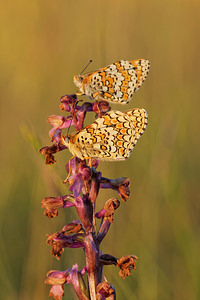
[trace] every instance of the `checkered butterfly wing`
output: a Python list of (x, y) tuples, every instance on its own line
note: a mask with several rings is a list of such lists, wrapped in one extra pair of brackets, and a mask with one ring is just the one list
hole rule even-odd
[(112, 102), (118, 103), (125, 104), (129, 102), (133, 95), (139, 88), (148, 75), (150, 65), (149, 60), (139, 59), (137, 60), (128, 61), (126, 60), (121, 60), (114, 63), (110, 65), (95, 72), (89, 74), (74, 76), (74, 83), (78, 86), (80, 91), (87, 96), (92, 99), (99, 100), (106, 100)]
[(130, 118), (133, 123), (135, 130), (135, 144), (137, 141), (144, 132), (147, 126), (148, 120), (148, 115), (146, 111), (147, 110), (141, 109), (135, 109), (127, 111), (126, 112), (126, 113)]
[(104, 160), (123, 160), (129, 157), (137, 141), (143, 132), (146, 127), (147, 121), (147, 116), (146, 112), (142, 109), (135, 109), (125, 113), (118, 111), (111, 111), (96, 120), (90, 125), (86, 127), (74, 136), (74, 142), (76, 146), (81, 152), (82, 157), (87, 158), (89, 157)]

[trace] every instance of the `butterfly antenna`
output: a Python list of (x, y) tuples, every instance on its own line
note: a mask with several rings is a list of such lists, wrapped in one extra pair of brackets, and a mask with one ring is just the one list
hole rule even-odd
[(69, 137), (69, 130), (71, 126), (74, 113), (73, 111), (73, 113), (70, 124), (68, 127), (67, 132), (67, 137)]
[[(73, 112), (70, 124), (67, 131), (67, 137), (69, 137), (69, 130), (71, 126), (73, 118), (75, 113), (75, 109), (74, 108)], [(89, 65), (92, 61), (93, 60), (89, 60), (88, 64), (87, 64), (80, 74), (81, 75)], [(77, 102), (75, 103), (75, 107), (79, 101), (77, 99)]]
[(81, 75), (86, 69), (92, 61), (91, 59), (85, 67), (80, 74)]
[[(69, 132), (72, 122), (75, 112), (75, 107), (74, 108), (72, 115), (71, 121), (68, 127), (67, 133), (67, 137), (69, 137)], [(77, 100), (75, 104), (75, 106), (77, 105), (79, 101)]]

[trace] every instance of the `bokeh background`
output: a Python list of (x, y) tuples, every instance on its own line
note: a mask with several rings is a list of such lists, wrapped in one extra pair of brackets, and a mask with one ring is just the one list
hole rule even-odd
[[(200, 85), (199, 78), (200, 62), (199, 58), (200, 48), (199, 34), (200, 24), (200, 5), (198, 0), (164, 0), (138, 1), (126, 0), (76, 1), (64, 0), (32, 1), (19, 0), (11, 2), (6, 1), (2, 4), (0, 14), (0, 37), (1, 137), (0, 265), (0, 298), (6, 300), (47, 299), (50, 287), (43, 284), (46, 272), (51, 269), (65, 270), (78, 261), (80, 268), (84, 266), (84, 256), (80, 249), (72, 250), (66, 249), (60, 261), (52, 258), (49, 247), (45, 244), (46, 234), (55, 232), (78, 216), (73, 209), (59, 212), (59, 217), (52, 220), (45, 219), (40, 203), (43, 197), (61, 195), (68, 192), (62, 181), (66, 175), (64, 165), (71, 155), (66, 151), (56, 156), (57, 162), (56, 166), (46, 166), (38, 150), (42, 146), (51, 144), (47, 133), (50, 128), (46, 121), (47, 117), (52, 114), (62, 114), (59, 110), (59, 100), (61, 96), (77, 91), (72, 79), (74, 74), (79, 74), (89, 60), (93, 58), (93, 63), (88, 67), (88, 72), (107, 65), (119, 59), (128, 59), (145, 58), (151, 61), (151, 69), (147, 80), (128, 105), (122, 106), (112, 104), (112, 108), (124, 111), (136, 107), (145, 108), (150, 116), (147, 129), (128, 161), (112, 163), (101, 162), (99, 168), (105, 177), (115, 178), (123, 176), (131, 177), (131, 198), (115, 213), (115, 221), (102, 245), (102, 251), (118, 257), (131, 253), (138, 256), (137, 270), (124, 280), (119, 278), (117, 269), (113, 266), (105, 268), (104, 273), (107, 279), (115, 286), (118, 299), (149, 300), (200, 299), (200, 284), (199, 169), (199, 133)], [(97, 205), (100, 209), (107, 197), (117, 196), (114, 192), (101, 192)], [(64, 299), (74, 299), (73, 289), (66, 285)]]

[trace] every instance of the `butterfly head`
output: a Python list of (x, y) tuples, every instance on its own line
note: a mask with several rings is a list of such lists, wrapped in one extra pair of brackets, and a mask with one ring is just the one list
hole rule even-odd
[(75, 76), (77, 75), (74, 75), (74, 82), (75, 84), (78, 88), (80, 92), (84, 93), (83, 77), (84, 76), (79, 75)]
[(69, 147), (70, 137), (68, 136), (64, 137), (66, 136), (61, 135), (61, 138), (62, 144), (66, 146), (67, 147)]

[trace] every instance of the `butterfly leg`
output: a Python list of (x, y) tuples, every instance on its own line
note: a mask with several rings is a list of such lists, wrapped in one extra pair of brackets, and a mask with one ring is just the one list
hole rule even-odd
[(71, 160), (76, 157), (75, 155), (71, 157), (68, 163), (69, 165), (69, 170), (68, 175), (64, 181), (63, 182), (63, 183), (67, 183), (69, 178), (71, 174)]
[(98, 114), (99, 118), (100, 116), (101, 111), (100, 111), (99, 107), (98, 103), (99, 105), (99, 92), (97, 92), (97, 93), (93, 95), (93, 98), (95, 99), (97, 106)]
[(92, 176), (92, 158), (90, 157), (88, 157), (90, 170), (91, 172), (91, 178)]
[(86, 158), (89, 160), (89, 166), (91, 170), (92, 167), (92, 158), (90, 157)]

